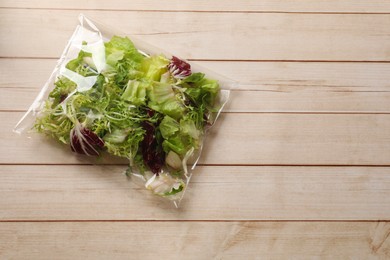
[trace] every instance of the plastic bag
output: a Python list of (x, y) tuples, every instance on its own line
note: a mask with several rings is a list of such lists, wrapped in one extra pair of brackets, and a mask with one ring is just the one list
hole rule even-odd
[(125, 174), (141, 179), (145, 186), (155, 194), (170, 200), (177, 206), (182, 198), (191, 177), (192, 171), (198, 162), (207, 131), (215, 122), (222, 109), (228, 100), (230, 91), (235, 82), (225, 78), (195, 64), (177, 58), (132, 36), (128, 37), (117, 36), (122, 34), (91, 21), (81, 14), (79, 18), (80, 23), (71, 37), (50, 77), (27, 112), (13, 130), (18, 133), (29, 133), (36, 131), (48, 134), (68, 146), (77, 154), (97, 156), (107, 153), (129, 159), (129, 167)]

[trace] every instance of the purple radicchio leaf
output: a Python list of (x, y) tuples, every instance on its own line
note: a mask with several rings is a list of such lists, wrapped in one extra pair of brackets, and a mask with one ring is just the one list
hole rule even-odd
[(82, 126), (81, 124), (78, 124), (71, 130), (70, 135), (70, 143), (72, 151), (80, 154), (84, 154), (90, 156), (98, 156), (99, 154), (99, 149), (103, 148), (104, 146), (104, 141), (94, 133), (94, 132), (87, 128)]
[(173, 56), (168, 67), (169, 71), (172, 75), (174, 77), (179, 79), (183, 79), (191, 75), (191, 68), (190, 64), (174, 56)]
[(145, 132), (144, 138), (141, 144), (143, 159), (144, 163), (148, 166), (153, 173), (158, 175), (161, 171), (164, 163), (164, 153), (162, 149), (159, 145), (156, 138), (155, 133), (155, 126), (150, 123), (146, 121), (142, 123), (142, 127), (144, 128)]

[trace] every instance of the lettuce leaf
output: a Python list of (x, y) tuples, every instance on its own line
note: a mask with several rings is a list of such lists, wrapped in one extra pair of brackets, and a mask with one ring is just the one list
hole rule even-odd
[(148, 96), (150, 100), (150, 102), (157, 104), (162, 104), (168, 101), (176, 99), (175, 98), (175, 94), (173, 90), (171, 85), (167, 83), (155, 82), (151, 83), (152, 86), (148, 94)]
[(196, 127), (195, 122), (188, 118), (186, 119), (182, 119), (180, 122), (180, 130), (181, 134), (190, 136), (192, 138), (197, 140), (198, 138), (199, 140), (200, 132)]
[(180, 130), (180, 126), (178, 122), (174, 119), (169, 116), (165, 116), (163, 120), (161, 122), (159, 126), (159, 128), (163, 138), (166, 139), (167, 139), (173, 135)]
[(148, 106), (152, 109), (161, 113), (169, 116), (175, 119), (180, 119), (183, 115), (185, 111), (185, 108), (182, 101), (178, 100), (173, 89), (171, 85), (167, 83), (154, 82), (148, 96), (150, 101), (149, 100)]
[(145, 78), (146, 78), (152, 81), (160, 81), (162, 75), (168, 71), (167, 67), (170, 61), (163, 56), (161, 55), (158, 56), (152, 56), (147, 58), (143, 60), (142, 65), (142, 70), (145, 74)]
[(207, 79), (203, 78), (200, 80), (192, 83), (191, 87), (187, 88), (184, 92), (199, 106), (203, 105), (210, 108), (214, 106), (216, 98), (220, 90), (220, 86), (216, 80)]
[(174, 135), (169, 138), (164, 140), (162, 144), (162, 146), (164, 150), (165, 153), (170, 153), (168, 152), (173, 151), (179, 155), (184, 155), (189, 149), (189, 145), (188, 138), (182, 135)]
[(111, 71), (114, 77), (115, 84), (122, 88), (127, 85), (128, 80), (131, 80), (141, 78), (143, 74), (140, 70), (142, 62), (145, 58), (135, 47), (129, 38), (125, 37), (113, 36), (109, 42), (105, 43), (106, 59), (107, 64), (111, 67)]
[(143, 82), (138, 81), (134, 80), (129, 80), (126, 88), (121, 96), (122, 99), (125, 100), (129, 101), (133, 104), (138, 106), (141, 105), (145, 105), (146, 103), (146, 90), (147, 86), (148, 85)]
[(126, 57), (126, 59), (135, 63), (139, 63), (143, 60), (144, 56), (140, 53), (138, 51), (135, 47), (134, 45), (128, 37), (125, 37), (113, 36), (109, 42), (105, 43), (106, 57), (106, 63), (114, 67), (121, 60)]

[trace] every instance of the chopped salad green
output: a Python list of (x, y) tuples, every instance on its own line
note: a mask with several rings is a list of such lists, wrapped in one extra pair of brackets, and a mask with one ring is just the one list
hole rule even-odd
[[(76, 58), (65, 64), (69, 76), (60, 75), (57, 79), (41, 114), (36, 120), (35, 129), (51, 136), (63, 143), (69, 145), (74, 152), (92, 156), (97, 156), (106, 151), (111, 154), (129, 159), (130, 163), (129, 172), (137, 172), (148, 176), (146, 186), (158, 195), (170, 197), (183, 191), (185, 187), (186, 163), (189, 157), (201, 147), (203, 135), (210, 122), (210, 115), (219, 109), (217, 99), (220, 87), (217, 81), (205, 77), (204, 73), (192, 73), (190, 64), (175, 57), (169, 59), (162, 55), (149, 56), (138, 51), (129, 38), (115, 36), (105, 43), (105, 68), (99, 72), (91, 53), (81, 50)], [(77, 78), (84, 82), (92, 82), (90, 87), (82, 87), (72, 78)], [(89, 46), (84, 41), (83, 46)]]

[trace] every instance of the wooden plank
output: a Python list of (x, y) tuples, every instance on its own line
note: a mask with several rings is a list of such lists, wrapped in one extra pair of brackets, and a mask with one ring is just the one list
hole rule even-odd
[(82, 9), (105, 10), (105, 9), (114, 10), (148, 10), (153, 11), (157, 10), (174, 11), (209, 11), (260, 12), (343, 12), (347, 13), (352, 12), (377, 13), (390, 12), (390, 5), (388, 1), (382, 0), (369, 1), (365, 0), (332, 0), (324, 1), (302, 0), (294, 2), (287, 0), (272, 1), (272, 0), (261, 1), (251, 0), (238, 1), (230, 0), (209, 1), (205, 0), (191, 1), (176, 0), (164, 2), (157, 0), (144, 1), (140, 0), (134, 0), (130, 2), (125, 0), (107, 1), (82, 1), (70, 0), (66, 1), (54, 0), (34, 0), (30, 1), (24, 0), (1, 0), (0, 7), (36, 8)]
[[(278, 113), (378, 113), (390, 113), (390, 91), (368, 91), (366, 92), (350, 90), (343, 91), (341, 90), (325, 91), (321, 89), (317, 92), (315, 88), (308, 90), (296, 90), (303, 87), (274, 87), (281, 90), (271, 90), (267, 87), (259, 86), (259, 91), (251, 90), (235, 90), (231, 92), (230, 100), (224, 109), (225, 112)], [(0, 111), (26, 111), (32, 103), (39, 91), (38, 88), (42, 86), (38, 84), (31, 88), (20, 87), (10, 88), (0, 88)], [(18, 97), (17, 102), (9, 97)]]
[(338, 222), (334, 223), (270, 222), (263, 223), (237, 222), (139, 222), (119, 223), (106, 222), (102, 223), (0, 223), (0, 231), (2, 235), (0, 239), (0, 256), (5, 259), (52, 259), (55, 254), (55, 259), (126, 259), (130, 258), (141, 259), (260, 259), (265, 255), (271, 259), (388, 259), (390, 255), (390, 241), (389, 237), (390, 227), (389, 222), (362, 222), (352, 223)]
[(140, 185), (128, 180), (121, 174), (127, 166), (83, 166), (79, 165), (63, 166), (21, 166), (1, 166), (0, 171), (0, 221), (11, 220), (142, 220), (319, 220), (390, 220), (390, 167), (238, 167), (200, 166), (196, 168), (188, 190), (178, 210), (170, 203), (161, 201)]
[[(236, 90), (231, 93), (231, 100), (226, 107), (225, 111), (232, 112), (288, 112), (293, 113), (308, 112), (379, 113), (390, 113), (390, 63), (354, 63), (270, 62), (222, 62), (200, 61), (196, 63), (222, 74), (228, 75), (241, 83)], [(49, 59), (0, 59), (0, 76), (3, 80), (0, 84), (0, 110), (26, 110), (34, 100), (39, 90), (47, 79), (55, 65), (56, 61)], [(9, 98), (17, 96), (17, 100)]]
[[(230, 13), (189, 13), (105, 11), (85, 11), (86, 15), (97, 18), (103, 23), (130, 34), (136, 35), (148, 42), (158, 44), (160, 48), (164, 49), (184, 58), (231, 60), (316, 60), (326, 61), (330, 60), (349, 61), (390, 61), (390, 14), (360, 15), (310, 14)], [(73, 10), (50, 11), (31, 9), (0, 9), (0, 39), (7, 39), (0, 42), (0, 57), (58, 57), (75, 27), (79, 11)]]
[[(358, 115), (332, 114), (236, 114), (226, 114), (222, 115), (211, 131), (201, 158), (201, 163), (210, 164), (297, 165), (390, 165), (390, 141), (389, 137), (390, 121), (390, 114)], [(18, 112), (1, 112), (0, 121), (4, 123), (0, 130), (3, 151), (7, 151), (0, 159), (0, 163), (55, 163), (90, 163), (90, 160), (78, 159), (73, 156), (70, 150), (61, 145), (51, 142), (46, 138), (39, 136), (29, 139), (11, 132), (12, 128), (23, 114)]]

